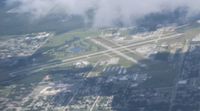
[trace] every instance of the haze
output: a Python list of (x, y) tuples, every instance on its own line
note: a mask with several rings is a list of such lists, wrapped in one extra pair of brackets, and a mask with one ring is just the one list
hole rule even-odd
[(58, 14), (61, 15), (78, 15), (84, 17), (85, 21), (87, 21), (88, 17), (88, 11), (92, 10), (94, 11), (93, 18), (93, 26), (99, 26), (97, 27), (105, 26), (109, 26), (113, 25), (115, 21), (119, 21), (126, 25), (133, 23), (137, 20), (144, 17), (145, 16), (152, 13), (160, 13), (164, 11), (173, 11), (178, 8), (184, 8), (188, 10), (187, 17), (195, 16), (193, 15), (199, 14), (200, 10), (199, 6), (200, 2), (199, 0), (179, 0), (173, 1), (175, 0), (7, 0), (6, 3), (8, 7), (11, 7), (11, 11), (10, 9), (9, 12), (23, 14), (30, 14), (32, 19), (40, 19), (48, 15)]

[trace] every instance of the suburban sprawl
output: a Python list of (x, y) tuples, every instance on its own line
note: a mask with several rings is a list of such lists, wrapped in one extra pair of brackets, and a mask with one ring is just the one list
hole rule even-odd
[(197, 22), (191, 24), (179, 25), (173, 24), (166, 26), (159, 27), (153, 31), (146, 31), (142, 29), (134, 27), (116, 28), (84, 29), (80, 29), (60, 34), (56, 34), (53, 32), (42, 32), (23, 35), (15, 35), (7, 37), (2, 37), (0, 41), (0, 70), (1, 74), (0, 81), (0, 110), (3, 111), (199, 111), (200, 109), (200, 31), (200, 24)]

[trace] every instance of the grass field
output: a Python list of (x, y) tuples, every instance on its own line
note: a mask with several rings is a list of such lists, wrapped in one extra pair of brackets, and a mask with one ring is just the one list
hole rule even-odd
[(83, 29), (81, 30), (77, 30), (69, 32), (59, 35), (52, 37), (50, 39), (48, 43), (43, 46), (46, 47), (55, 47), (61, 45), (65, 43), (65, 41), (72, 39), (74, 37), (80, 37), (82, 39), (86, 39), (86, 37), (90, 37), (88, 36), (94, 37), (99, 35), (101, 33), (95, 30), (89, 30)]

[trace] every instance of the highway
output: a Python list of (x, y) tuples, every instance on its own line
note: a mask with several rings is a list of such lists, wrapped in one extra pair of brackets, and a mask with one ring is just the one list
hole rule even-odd
[(98, 95), (95, 101), (89, 111), (93, 111), (94, 108), (100, 99), (100, 95), (99, 97)]
[(186, 51), (187, 53), (189, 49), (189, 45), (187, 44), (189, 44), (188, 40), (187, 40), (183, 48), (182, 54), (183, 53), (180, 58), (179, 67), (180, 65), (179, 69), (180, 67), (179, 72), (179, 73), (175, 80), (175, 86), (173, 87), (171, 100), (170, 101), (169, 111), (172, 111), (173, 110), (174, 100), (176, 99), (178, 87), (178, 82), (180, 79), (183, 73), (183, 70), (185, 59), (187, 55)]
[[(80, 85), (78, 89), (77, 87), (77, 91), (74, 92), (73, 95), (69, 101), (66, 105), (63, 110), (64, 111), (69, 108), (67, 107), (69, 106), (72, 101), (73, 103), (74, 98), (78, 95), (79, 91), (80, 93), (81, 91), (79, 88), (84, 87), (83, 86), (83, 84), (80, 84)], [(87, 74), (83, 76), (87, 78), (90, 77), (91, 74), (95, 68), (96, 68), (99, 63), (99, 62), (100, 61), (96, 62), (92, 70), (92, 71), (91, 71)], [(97, 100), (96, 100), (91, 108), (90, 107), (90, 111), (92, 111), (95, 105), (94, 104), (96, 104)], [(100, 96), (97, 97), (100, 98)], [(83, 81), (82, 80), (82, 82), (83, 82)]]

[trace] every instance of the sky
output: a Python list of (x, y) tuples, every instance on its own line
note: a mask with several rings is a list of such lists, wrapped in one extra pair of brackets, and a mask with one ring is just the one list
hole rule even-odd
[(90, 10), (94, 10), (93, 21), (93, 26), (103, 27), (104, 26), (112, 26), (115, 22), (116, 21), (120, 21), (124, 24), (129, 24), (137, 20), (142, 18), (147, 15), (153, 13), (161, 13), (164, 11), (173, 11), (178, 8), (186, 8), (188, 11), (187, 15), (188, 17), (193, 16), (200, 13), (200, 9), (199, 4), (200, 4), (200, 0), (7, 0), (6, 2), (6, 6), (11, 7), (13, 7), (8, 11), (12, 13), (25, 14), (30, 14), (30, 17), (36, 19), (41, 19), (46, 16), (54, 14), (60, 15), (64, 15), (68, 16), (75, 15), (82, 16), (87, 22), (88, 16), (87, 12)]

